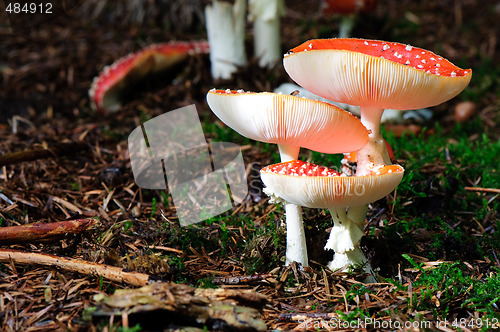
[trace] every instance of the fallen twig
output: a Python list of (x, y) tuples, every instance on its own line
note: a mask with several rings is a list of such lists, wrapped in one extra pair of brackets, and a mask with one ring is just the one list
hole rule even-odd
[(281, 321), (299, 321), (304, 320), (309, 318), (324, 319), (330, 319), (338, 317), (338, 314), (334, 313), (321, 313), (310, 312), (306, 313), (280, 313), (277, 318)]
[(470, 191), (484, 192), (493, 193), (500, 193), (500, 189), (495, 188), (491, 188), (473, 187), (466, 187), (463, 189)]
[(251, 283), (267, 279), (268, 278), (274, 277), (274, 275), (270, 273), (266, 273), (264, 274), (254, 275), (250, 276), (246, 276), (224, 277), (215, 277), (212, 282), (215, 284), (220, 284), (233, 285), (240, 284)]
[(25, 225), (5, 227), (0, 227), (0, 245), (30, 242), (44, 242), (53, 241), (64, 237), (68, 234), (78, 234), (89, 230), (95, 225), (98, 220), (93, 218), (87, 218), (83, 219), (69, 220), (51, 223), (37, 223)]
[(21, 151), (9, 153), (0, 156), (0, 166), (15, 164), (22, 162), (32, 161), (57, 156), (55, 157), (59, 157), (63, 155), (75, 153), (80, 151), (89, 147), (87, 143), (83, 142), (72, 142), (68, 143), (63, 143), (55, 144), (47, 148), (37, 148)]
[(61, 257), (48, 254), (28, 252), (24, 252), (19, 250), (5, 249), (0, 249), (0, 262), (8, 263), (12, 261), (14, 263), (21, 264), (38, 265), (54, 267), (87, 275), (95, 275), (113, 281), (126, 283), (135, 286), (143, 286), (148, 284), (148, 282), (153, 280), (152, 276), (142, 273), (126, 271), (120, 268), (108, 265), (100, 264), (86, 261), (81, 259)]

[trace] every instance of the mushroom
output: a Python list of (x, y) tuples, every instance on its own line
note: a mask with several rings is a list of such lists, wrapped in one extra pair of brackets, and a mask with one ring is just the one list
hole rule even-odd
[(313, 93), (335, 101), (360, 106), (361, 121), (371, 133), (369, 143), (357, 153), (357, 175), (366, 175), (374, 168), (391, 164), (379, 129), (380, 119), (385, 108), (404, 110), (435, 106), (456, 96), (469, 84), (472, 73), (471, 69), (461, 69), (445, 59), (427, 50), (399, 43), (374, 40), (334, 38), (311, 40), (292, 49), (284, 56), (284, 67), (292, 79), (300, 85)]
[(376, 4), (376, 0), (323, 0), (321, 6), (322, 11), (323, 15), (330, 14), (334, 14), (341, 15), (341, 19), (339, 27), (339, 38), (345, 38), (350, 37), (350, 34), (354, 26), (356, 15), (360, 12), (370, 11), (374, 10)]
[[(230, 90), (217, 90), (213, 89), (207, 95), (207, 101), (210, 108), (220, 120), (243, 136), (259, 141), (278, 144), (281, 160), (285, 162), (297, 159), (301, 147), (325, 153), (338, 153), (357, 150), (367, 143), (367, 131), (357, 118), (345, 111), (333, 105), (296, 96), (263, 92), (258, 93)], [(285, 202), (285, 207), (287, 230), (287, 240), (286, 263), (296, 261), (304, 266), (308, 266), (307, 253), (302, 219), (301, 206)]]
[(270, 67), (276, 64), (282, 55), (281, 47), (280, 32), (280, 17), (285, 14), (285, 4), (284, 0), (249, 0), (249, 18), (253, 21), (254, 31), (254, 54), (259, 60), (259, 67)]
[(210, 46), (211, 71), (213, 79), (230, 79), (233, 73), (237, 70), (238, 66), (243, 66), (246, 62), (246, 57), (244, 41), (245, 37), (245, 28), (246, 0), (235, 0), (233, 4), (229, 2), (214, 0), (211, 4), (207, 5), (205, 9), (206, 24), (208, 39)]
[(324, 249), (333, 249), (335, 253), (334, 260), (327, 265), (331, 270), (344, 269), (351, 265), (364, 265), (364, 271), (371, 273), (371, 267), (358, 245), (363, 234), (364, 223), (360, 224), (350, 218), (346, 211), (346, 207), (353, 206), (364, 206), (385, 196), (395, 189), (403, 177), (404, 169), (398, 165), (385, 166), (376, 172), (361, 176), (350, 177), (341, 175), (337, 172), (326, 167), (300, 161), (291, 161), (267, 166), (261, 170), (261, 177), (266, 187), (266, 191), (288, 202), (301, 206), (316, 208), (329, 209), (334, 223), (329, 239)]
[(137, 52), (128, 55), (119, 59), (109, 66), (105, 67), (103, 71), (93, 81), (89, 93), (92, 108), (102, 113), (109, 111), (115, 111), (119, 109), (121, 105), (121, 98), (124, 91), (131, 83), (136, 82), (155, 72), (159, 72), (172, 67), (192, 55), (198, 53), (208, 53), (209, 47), (207, 41), (195, 41), (191, 42), (174, 42), (159, 44), (153, 44)]
[[(384, 140), (380, 134), (380, 120), (385, 108), (404, 110), (435, 106), (458, 95), (470, 82), (472, 71), (468, 69), (461, 69), (445, 59), (427, 50), (404, 44), (375, 40), (334, 38), (311, 40), (292, 49), (284, 56), (284, 68), (294, 81), (311, 92), (328, 99), (343, 103), (360, 106), (360, 120), (370, 132), (368, 144), (356, 152), (357, 164), (356, 176), (364, 176), (380, 171), (391, 163)], [(347, 214), (353, 222), (359, 225), (364, 224), (367, 209), (366, 205), (351, 207)]]

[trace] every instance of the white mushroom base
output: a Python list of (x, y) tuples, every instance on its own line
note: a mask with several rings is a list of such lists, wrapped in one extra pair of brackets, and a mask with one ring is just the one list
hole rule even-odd
[(347, 217), (345, 208), (331, 208), (330, 211), (333, 221), (333, 226), (328, 240), (325, 246), (325, 250), (331, 249), (337, 252), (344, 252), (355, 249), (359, 243), (363, 235), (363, 227), (360, 227)]
[(336, 251), (334, 258), (327, 266), (330, 270), (335, 271), (339, 270), (345, 272), (349, 271), (349, 267), (355, 267), (362, 266), (363, 271), (369, 275), (363, 280), (367, 283), (373, 283), (377, 282), (374, 272), (368, 260), (359, 247), (356, 247), (355, 249), (342, 253), (337, 253)]
[(359, 247), (359, 244), (364, 232), (365, 218), (367, 205), (350, 208), (348, 213), (344, 207), (338, 208), (333, 208), (329, 209), (333, 220), (333, 226), (328, 240), (325, 246), (325, 250), (334, 250), (335, 254), (334, 259), (326, 266), (333, 271), (338, 270), (345, 272), (351, 267), (355, 267), (362, 266), (363, 271), (369, 275), (364, 281), (368, 283), (376, 282), (372, 268), (367, 259)]

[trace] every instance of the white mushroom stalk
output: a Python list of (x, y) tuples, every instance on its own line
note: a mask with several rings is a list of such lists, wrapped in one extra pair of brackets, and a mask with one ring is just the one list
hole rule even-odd
[(361, 149), (356, 153), (357, 159), (357, 170), (356, 175), (361, 176), (368, 174), (372, 169), (391, 164), (385, 141), (380, 133), (380, 122), (384, 109), (378, 108), (360, 107), (360, 117), (361, 121), (370, 132), (369, 137), (369, 142)]
[[(295, 96), (270, 93), (257, 93), (229, 90), (211, 90), (207, 95), (207, 102), (214, 113), (220, 120), (243, 136), (259, 141), (277, 144), (282, 162), (291, 162), (298, 159), (300, 146), (324, 153), (339, 153), (343, 151), (356, 150), (365, 145), (368, 139), (368, 132), (357, 118), (337, 107), (328, 103), (303, 98)], [(302, 211), (300, 205), (287, 200), (286, 193), (265, 191), (272, 197), (271, 201), (284, 203), (286, 216), (287, 236), (286, 264), (296, 261), (304, 266), (308, 266), (308, 257), (302, 217)]]
[(211, 71), (213, 79), (230, 79), (233, 73), (236, 72), (237, 68), (246, 64), (246, 56), (244, 42), (245, 32), (246, 0), (235, 0), (234, 5), (228, 2), (215, 0), (210, 4), (205, 7), (206, 24), (208, 39), (210, 46)]
[(249, 18), (253, 21), (254, 33), (254, 54), (259, 60), (259, 67), (273, 67), (282, 56), (281, 44), (280, 19), (285, 13), (285, 4), (284, 0), (249, 0)]

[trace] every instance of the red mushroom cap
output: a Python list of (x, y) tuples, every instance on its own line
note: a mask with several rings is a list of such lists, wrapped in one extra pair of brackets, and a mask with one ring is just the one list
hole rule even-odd
[(324, 0), (322, 3), (322, 10), (323, 14), (342, 14), (342, 15), (355, 13), (363, 11), (370, 11), (374, 9), (376, 4), (376, 0)]
[(267, 191), (291, 203), (312, 208), (325, 208), (357, 206), (373, 202), (386, 196), (397, 187), (403, 177), (404, 169), (398, 165), (392, 165), (381, 167), (365, 176), (339, 176), (339, 173), (328, 168), (301, 161), (291, 161), (265, 167), (261, 171), (261, 177)]
[(470, 82), (472, 70), (459, 68), (447, 60), (427, 50), (399, 43), (349, 38), (310, 40), (290, 50), (284, 57), (284, 67), (292, 79), (311, 92), (326, 98), (340, 102), (359, 106), (405, 110), (434, 106), (452, 98), (461, 92)]
[(368, 142), (368, 131), (356, 117), (334, 105), (328, 103), (295, 96), (265, 92), (261, 93), (247, 92), (240, 90), (214, 90), (208, 91), (207, 100), (210, 108), (220, 120), (243, 136), (259, 141), (298, 147), (304, 147), (316, 151), (326, 153), (338, 153), (359, 150)]
[(139, 51), (128, 55), (119, 59), (109, 66), (105, 67), (98, 77), (94, 78), (89, 93), (92, 107), (96, 109), (100, 112), (111, 111), (116, 111), (120, 106), (119, 94), (123, 89), (133, 81), (141, 79), (149, 74), (169, 68), (178, 63), (193, 53), (209, 53), (209, 44), (205, 41), (196, 41), (194, 42), (173, 42), (161, 44), (155, 44)]

